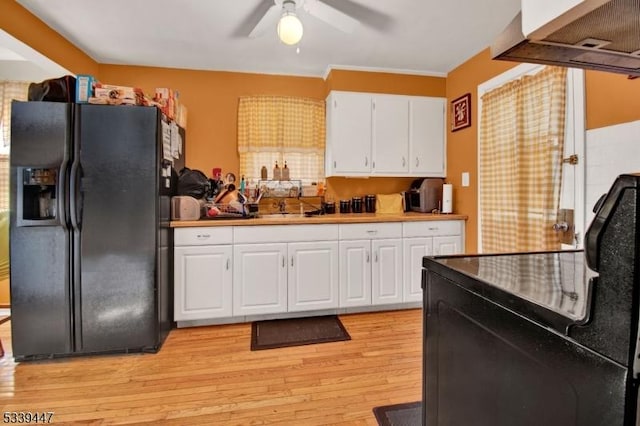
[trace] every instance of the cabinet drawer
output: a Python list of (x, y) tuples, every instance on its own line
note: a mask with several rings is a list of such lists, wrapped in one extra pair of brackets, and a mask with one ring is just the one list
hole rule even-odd
[(233, 237), (235, 243), (264, 243), (287, 242), (326, 241), (338, 240), (338, 225), (327, 224), (329, 225), (277, 225), (255, 226), (239, 226), (234, 228)]
[(233, 239), (232, 227), (195, 227), (193, 228), (181, 228), (175, 229), (174, 238), (174, 246), (188, 246), (230, 244), (232, 243)]
[(403, 230), (402, 237), (426, 237), (435, 236), (458, 235), (462, 235), (462, 221), (456, 220), (451, 220), (447, 221), (434, 221), (412, 222), (407, 222), (403, 223)]
[(348, 224), (340, 225), (340, 240), (376, 239), (400, 238), (402, 235), (402, 223), (398, 222), (396, 223), (374, 223)]

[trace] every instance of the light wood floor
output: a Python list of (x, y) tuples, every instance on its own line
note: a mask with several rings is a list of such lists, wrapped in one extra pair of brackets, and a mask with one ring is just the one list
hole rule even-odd
[(182, 425), (251, 425), (268, 424), (307, 425), (351, 424), (377, 425), (371, 409), (376, 406), (416, 401), (421, 399), (421, 346), (422, 338), (421, 309), (400, 311), (339, 316), (353, 339), (349, 341), (250, 352), (250, 323), (173, 330), (159, 353), (70, 358), (14, 364), (11, 352), (10, 323), (0, 324), (0, 335), (7, 354), (0, 361), (0, 406), (3, 411), (54, 412), (53, 423), (110, 424), (145, 422)]

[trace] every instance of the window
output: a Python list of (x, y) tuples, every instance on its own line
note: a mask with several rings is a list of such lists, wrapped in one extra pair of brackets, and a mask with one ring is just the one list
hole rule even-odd
[(9, 210), (9, 162), (10, 134), (11, 104), (12, 100), (27, 100), (27, 92), (29, 83), (23, 82), (0, 81), (0, 210)]
[(267, 167), (269, 179), (271, 178), (276, 160), (281, 168), (285, 161), (290, 171), (290, 179), (301, 180), (303, 185), (309, 185), (313, 182), (324, 180), (325, 118), (325, 103), (321, 100), (302, 98), (270, 96), (240, 97), (238, 113), (238, 150), (240, 158), (240, 174), (250, 181), (260, 179), (262, 166)]
[(484, 93), (481, 97), (480, 149), (479, 160), (481, 225), (480, 230), (482, 252), (531, 251), (560, 249), (557, 235), (553, 230), (559, 208), (565, 133), (565, 118), (567, 99), (567, 69), (555, 67), (545, 67), (537, 70), (535, 74), (527, 75)]

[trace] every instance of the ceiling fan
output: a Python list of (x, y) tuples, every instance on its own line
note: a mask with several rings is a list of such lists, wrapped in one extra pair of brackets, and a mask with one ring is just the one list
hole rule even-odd
[[(263, 0), (261, 9), (267, 8), (249, 34), (249, 38), (257, 38), (272, 28), (276, 29), (281, 41), (286, 44), (294, 45), (298, 43), (302, 37), (303, 31), (302, 24), (297, 15), (301, 13), (307, 13), (332, 26), (346, 33), (351, 33), (360, 25), (360, 21), (349, 14), (327, 3), (317, 0)], [(342, 0), (343, 5), (342, 9), (348, 11), (350, 7), (352, 13), (363, 12), (364, 15), (376, 12), (350, 1)]]

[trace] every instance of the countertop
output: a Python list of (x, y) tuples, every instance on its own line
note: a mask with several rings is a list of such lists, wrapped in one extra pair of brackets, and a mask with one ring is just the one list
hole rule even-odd
[(565, 334), (569, 325), (580, 324), (587, 320), (587, 306), (590, 300), (589, 291), (589, 281), (595, 274), (585, 266), (583, 251), (564, 251), (560, 252), (517, 253), (490, 255), (465, 255), (425, 257), (422, 265), (428, 270), (438, 273), (458, 285), (467, 289), (528, 318), (536, 320)]
[(360, 223), (389, 222), (425, 221), (444, 220), (467, 220), (469, 216), (456, 214), (435, 214), (427, 213), (407, 212), (399, 214), (386, 214), (366, 213), (332, 214), (308, 217), (297, 214), (276, 215), (272, 214), (255, 218), (243, 219), (203, 219), (195, 221), (172, 221), (170, 226), (174, 228), (187, 227), (235, 226), (281, 225), (320, 224), (337, 224)]

